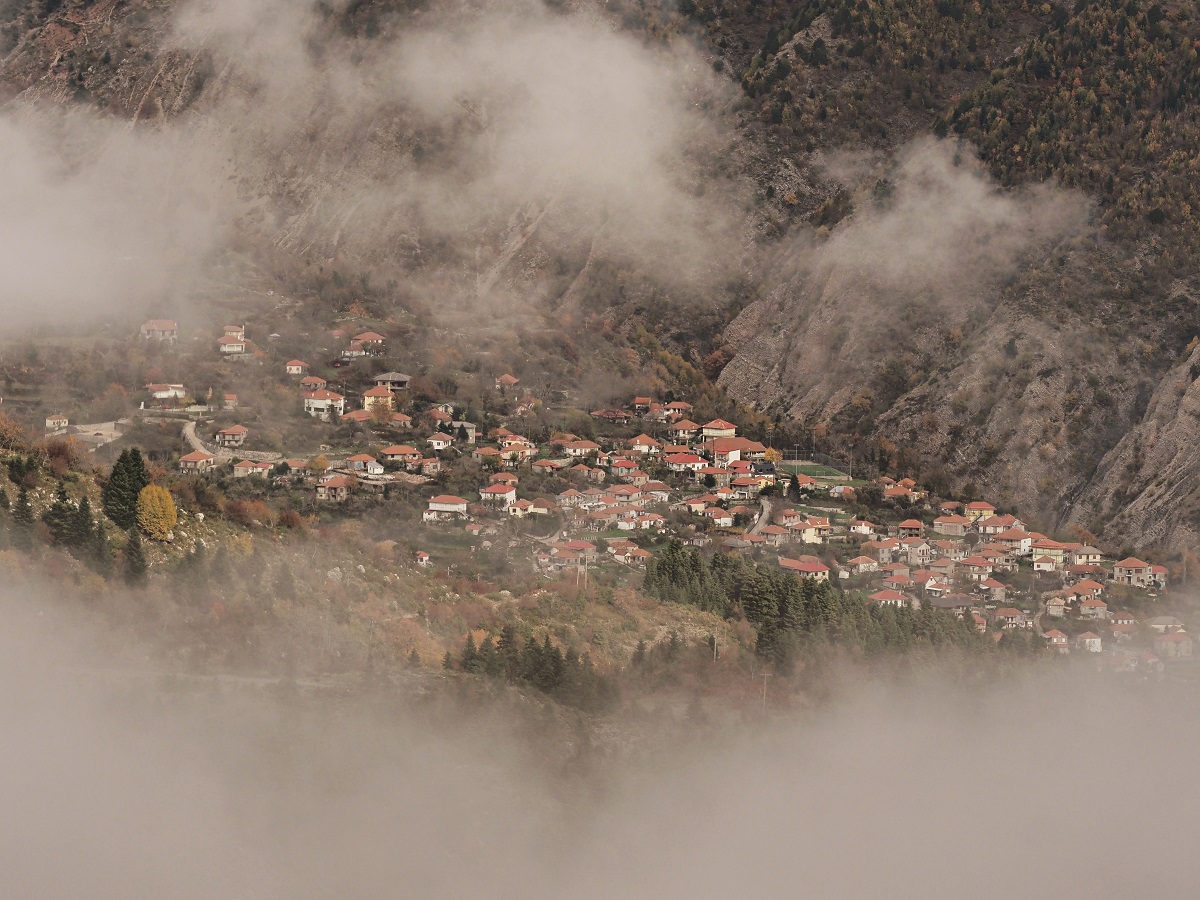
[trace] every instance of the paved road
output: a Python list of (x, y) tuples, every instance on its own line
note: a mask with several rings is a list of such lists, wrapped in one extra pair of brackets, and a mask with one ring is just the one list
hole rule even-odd
[(762, 527), (770, 523), (772, 511), (772, 504), (769, 498), (765, 497), (759, 497), (763, 508), (761, 514), (750, 529), (749, 534), (758, 534)]
[[(196, 433), (196, 421), (187, 421), (182, 430), (183, 437), (193, 450), (210, 453), (220, 460), (226, 460), (235, 458), (272, 462), (283, 458), (282, 453), (240, 450), (234, 452), (226, 448), (206, 446)], [(303, 456), (302, 458), (311, 458), (311, 456)]]
[(215, 448), (215, 452), (204, 445), (196, 433), (196, 423), (193, 421), (189, 421), (183, 426), (182, 433), (185, 440), (191, 447), (195, 451), (212, 453), (218, 457), (231, 455), (219, 448)]
[(1044, 638), (1044, 633), (1042, 623), (1043, 614), (1046, 612), (1046, 606), (1044, 600), (1039, 597), (1038, 604), (1038, 609), (1033, 618), (1033, 623), (1036, 633), (1039, 637)]

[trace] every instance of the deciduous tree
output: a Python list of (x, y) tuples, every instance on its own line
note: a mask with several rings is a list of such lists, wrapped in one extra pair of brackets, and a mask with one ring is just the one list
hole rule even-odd
[(148, 484), (140, 492), (137, 499), (137, 524), (146, 535), (157, 540), (164, 541), (169, 539), (177, 523), (177, 511), (169, 491), (157, 485)]

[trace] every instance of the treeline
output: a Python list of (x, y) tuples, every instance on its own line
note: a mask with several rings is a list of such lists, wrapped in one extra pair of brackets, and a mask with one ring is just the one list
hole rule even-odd
[(974, 629), (947, 612), (928, 607), (919, 611), (868, 604), (858, 595), (842, 592), (829, 582), (797, 578), (777, 568), (748, 561), (740, 556), (719, 553), (710, 559), (678, 541), (671, 541), (648, 565), (643, 588), (650, 595), (662, 601), (689, 604), (731, 619), (740, 615), (757, 628), (756, 652), (786, 671), (801, 654), (832, 644), (866, 653), (905, 652), (921, 646), (953, 645), (982, 651), (991, 646)]
[(552, 644), (548, 635), (540, 642), (530, 635), (522, 645), (513, 625), (503, 626), (498, 639), (488, 636), (477, 646), (472, 634), (468, 634), (464, 648), (457, 659), (448, 651), (443, 660), (443, 668), (506, 679), (508, 683), (530, 686), (546, 694), (562, 704), (588, 711), (600, 711), (612, 705), (617, 698), (615, 683), (596, 671), (588, 654), (581, 654), (572, 646), (564, 652)]

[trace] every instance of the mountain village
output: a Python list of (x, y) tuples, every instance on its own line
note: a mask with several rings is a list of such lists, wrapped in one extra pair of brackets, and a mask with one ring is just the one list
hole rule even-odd
[[(370, 329), (333, 328), (324, 336), (336, 344), (338, 357), (323, 367), (297, 357), (272, 363), (273, 377), (293, 393), (295, 414), (335, 427), (354, 425), (358, 452), (338, 455), (328, 443), (296, 453), (253, 450), (253, 429), (237, 421), (199, 434), (208, 414), (218, 409), (227, 420), (244, 410), (237, 393), (208, 391), (201, 404), (182, 383), (147, 383), (143, 416), (191, 412), (175, 464), (181, 475), (258, 480), (266, 490), (308, 491), (315, 509), (342, 515), (357, 499), (406, 492), (416, 500), (411, 523), (428, 537), (410, 563), (425, 568), (446, 565), (459, 549), (438, 550), (439, 538), (459, 535), (469, 553), (498, 544), (546, 577), (586, 579), (599, 568), (636, 575), (670, 541), (774, 564), (797, 578), (830, 581), (876, 606), (940, 609), (999, 641), (1013, 631), (1032, 630), (1056, 653), (1088, 656), (1112, 671), (1152, 673), (1193, 654), (1193, 642), (1180, 619), (1154, 613), (1155, 600), (1168, 590), (1168, 569), (1130, 555), (1105, 554), (1082, 528), (1063, 541), (980, 498), (952, 500), (933, 497), (911, 478), (855, 479), (835, 466), (785, 457), (782, 451), (740, 434), (738, 423), (704, 416), (685, 399), (632, 396), (620, 407), (587, 410), (586, 434), (543, 427), (537, 440), (529, 436), (554, 405), (566, 408), (566, 391), (529, 391), (510, 370), (491, 376), (491, 410), (484, 416), (451, 402), (417, 402), (411, 395), (412, 376), (385, 368), (388, 338)], [(241, 326), (227, 326), (214, 339), (214, 352), (228, 365), (271, 360)], [(144, 341), (175, 344), (180, 331), (173, 320), (150, 320), (139, 329)], [(70, 431), (66, 418), (56, 414), (45, 422), (51, 433)], [(375, 364), (354, 382), (340, 374), (365, 362)]]

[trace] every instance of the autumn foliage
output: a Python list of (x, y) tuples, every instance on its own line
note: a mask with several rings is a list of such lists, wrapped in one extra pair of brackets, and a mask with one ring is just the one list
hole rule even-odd
[(154, 539), (164, 541), (169, 539), (177, 523), (177, 511), (173, 500), (168, 490), (153, 483), (140, 490), (137, 502), (137, 523), (142, 532)]

